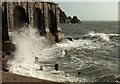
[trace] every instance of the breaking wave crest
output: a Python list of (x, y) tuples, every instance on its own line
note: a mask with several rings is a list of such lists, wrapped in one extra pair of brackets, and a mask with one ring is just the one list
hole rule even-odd
[[(42, 51), (43, 50), (47, 47), (45, 43), (47, 43), (46, 39), (44, 37), (40, 37), (39, 33), (37, 33), (37, 31), (35, 29), (31, 28), (24, 28), (23, 30), (22, 28), (20, 32), (14, 32), (11, 37), (12, 37), (12, 40), (13, 42), (16, 46), (16, 50), (14, 54), (14, 60), (18, 62), (23, 63), (23, 62), (26, 63), (34, 64), (34, 58), (38, 56), (41, 56), (42, 53), (41, 53)], [(39, 52), (40, 50), (41, 52)]]
[[(94, 59), (88, 55), (86, 55), (90, 53), (88, 52), (96, 52), (98, 51), (108, 54), (107, 49), (114, 48), (112, 47), (117, 46), (119, 45), (115, 42), (111, 41), (111, 37), (116, 37), (120, 35), (116, 34), (112, 34), (96, 33), (91, 33), (84, 35), (82, 39), (74, 40), (73, 41), (65, 40), (63, 42), (54, 44), (53, 45), (49, 45), (49, 41), (44, 37), (41, 37), (36, 29), (30, 27), (28, 28), (24, 28), (22, 29), (18, 32), (11, 32), (10, 36), (11, 34), (12, 41), (16, 46), (16, 50), (14, 53), (14, 59), (13, 59), (8, 62), (11, 66), (10, 68), (10, 72), (22, 75), (34, 77), (44, 79), (56, 81), (61, 82), (69, 81), (72, 82), (85, 82), (89, 81), (87, 78), (83, 77), (79, 77), (71, 75), (69, 77), (65, 77), (67, 68), (71, 68), (71, 70), (77, 70), (84, 69), (97, 64), (102, 65), (103, 63), (104, 62), (99, 63), (101, 62), (98, 63), (98, 60), (93, 62)], [(61, 68), (57, 73), (59, 74), (53, 74), (54, 72), (54, 64), (56, 63), (59, 62)], [(43, 71), (40, 70), (41, 65), (43, 67)], [(69, 58), (70, 58), (70, 61), (64, 61)], [(100, 50), (104, 48), (106, 50)]]
[(92, 40), (97, 39), (100, 41), (104, 41), (109, 42), (111, 38), (115, 37), (119, 37), (119, 34), (110, 34), (100, 33), (90, 32), (90, 33), (83, 36), (84, 39), (94, 39)]
[[(9, 60), (8, 64), (10, 65), (10, 72), (26, 76), (28, 76), (43, 79), (51, 80), (56, 81), (64, 81), (68, 80), (73, 79), (72, 81), (77, 81), (75, 77), (64, 78), (65, 76), (64, 72), (62, 71), (56, 72), (60, 74), (56, 75), (52, 74), (54, 70), (53, 67), (51, 70), (51, 67), (45, 67), (48, 65), (43, 63), (43, 62), (54, 61), (57, 56), (64, 56), (65, 54), (64, 50), (56, 46), (56, 47), (53, 45), (49, 45), (49, 42), (45, 38), (40, 36), (37, 30), (30, 27), (31, 28), (24, 28), (19, 31), (15, 32), (11, 32), (10, 34), (12, 42), (16, 45), (16, 50), (13, 55), (14, 55), (13, 59)], [(40, 68), (42, 65), (43, 71), (40, 70)], [(50, 66), (55, 65), (53, 64), (49, 64)], [(61, 79), (58, 78), (61, 77)], [(37, 64), (36, 62), (37, 60)], [(56, 63), (55, 61), (54, 63)]]

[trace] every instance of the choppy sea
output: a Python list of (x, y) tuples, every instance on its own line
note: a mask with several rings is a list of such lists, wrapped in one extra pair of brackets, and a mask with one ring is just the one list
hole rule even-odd
[[(13, 52), (13, 59), (12, 59), (8, 62), (11, 66), (10, 68), (10, 72), (22, 75), (29, 76), (37, 78), (50, 80), (60, 82), (77, 82), (75, 83), (84, 82), (114, 82), (118, 84), (120, 84), (120, 80), (119, 63), (120, 60), (119, 55), (119, 51), (118, 49), (120, 46), (119, 44), (120, 36), (118, 33), (119, 28), (118, 23), (119, 22), (111, 21), (108, 22), (104, 21), (83, 21), (82, 23), (78, 24), (61, 24), (60, 26), (65, 35), (65, 37), (69, 37), (73, 39), (73, 41), (66, 39), (59, 43), (56, 43), (50, 46), (48, 44), (47, 46), (48, 42), (44, 37), (41, 37), (37, 34), (35, 29), (31, 28), (25, 29), (27, 28), (23, 28), (23, 31), (19, 32), (20, 33), (14, 32), (10, 33), (13, 42), (16, 46), (17, 48), (15, 52)], [(59, 70), (57, 71), (54, 70), (54, 65), (56, 64), (60, 65), (59, 66)], [(39, 70), (41, 68), (39, 67), (43, 67), (43, 71)], [(37, 63), (35, 61), (36, 56), (39, 59), (36, 59)]]

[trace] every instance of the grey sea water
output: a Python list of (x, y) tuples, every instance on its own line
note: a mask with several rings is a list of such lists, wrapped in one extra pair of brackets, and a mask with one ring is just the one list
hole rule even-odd
[(118, 23), (114, 21), (104, 22), (106, 21), (83, 21), (82, 23), (78, 24), (61, 24), (60, 26), (66, 37), (72, 37), (73, 39), (73, 41), (64, 41), (60, 43), (57, 44), (57, 49), (55, 48), (52, 61), (42, 62), (45, 64), (51, 64), (54, 69), (54, 64), (57, 63), (59, 64), (59, 70), (65, 72), (65, 74), (69, 74), (68, 77), (70, 76), (79, 78), (78, 80), (78, 84), (80, 79), (81, 79), (85, 80), (82, 82), (114, 82), (119, 84), (120, 82), (119, 65), (119, 55), (118, 50), (119, 44), (118, 44), (120, 37), (118, 33)]
[[(56, 43), (50, 46), (51, 45), (46, 45), (46, 39), (37, 35), (36, 30), (33, 28), (23, 28), (23, 31), (20, 33), (11, 32), (10, 35), (13, 39), (12, 40), (15, 45), (16, 43), (17, 50), (13, 53), (14, 55), (14, 59), (9, 61), (10, 65), (12, 65), (10, 68), (10, 72), (26, 76), (31, 76), (37, 78), (50, 80), (60, 82), (66, 82), (73, 83), (74, 82), (78, 84), (81, 82), (87, 82), (91, 83), (98, 82), (112, 82), (109, 84), (113, 84), (113, 82), (118, 84), (120, 83), (119, 64), (119, 59), (120, 61), (119, 55), (119, 51), (118, 49), (120, 45), (118, 44), (120, 39), (120, 35), (118, 33), (118, 29), (119, 27), (117, 22), (113, 21), (106, 22), (104, 21), (98, 22), (100, 21), (83, 21), (82, 23), (78, 24), (61, 24), (60, 26), (62, 30), (65, 34), (65, 37), (69, 37), (73, 38), (73, 41), (66, 39), (59, 43)], [(55, 64), (57, 63), (59, 67), (57, 72), (56, 70), (55, 72)], [(38, 59), (36, 64), (35, 62), (35, 58), (37, 57)], [(39, 71), (41, 67), (43, 67), (43, 71)]]
[[(118, 62), (120, 59), (119, 60), (118, 46), (119, 48), (118, 42), (120, 38), (118, 34), (118, 30), (119, 26), (118, 27), (118, 22), (112, 21), (107, 22), (105, 21), (84, 21), (80, 24), (61, 24), (61, 27), (66, 36), (71, 36), (74, 40), (78, 41), (81, 40), (88, 41), (92, 41), (92, 45), (97, 48), (93, 49), (90, 49), (89, 46), (85, 48), (79, 48), (79, 44), (77, 48), (72, 48), (65, 51), (66, 53), (64, 57), (64, 58), (59, 59), (62, 64), (61, 63), (62, 69), (63, 69), (67, 72), (75, 76), (76, 76), (88, 79), (90, 81), (94, 81), (101, 82), (99, 81), (106, 82), (118, 82), (118, 80), (120, 84), (120, 79), (119, 66), (119, 62)], [(80, 44), (82, 44), (81, 42)]]
[(113, 34), (118, 34), (118, 22), (116, 21), (84, 21), (80, 24), (62, 24), (60, 25), (63, 31), (66, 35), (71, 36), (74, 38), (78, 38), (82, 35), (89, 34), (87, 33), (94, 32), (98, 33)]

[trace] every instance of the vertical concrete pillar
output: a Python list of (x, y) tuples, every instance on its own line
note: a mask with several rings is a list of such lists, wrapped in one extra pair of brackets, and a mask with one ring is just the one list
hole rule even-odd
[(9, 2), (5, 5), (7, 5), (7, 17), (8, 27), (8, 31), (13, 31), (13, 24), (14, 26), (13, 21), (13, 7), (14, 9), (12, 2)]
[(58, 31), (61, 31), (60, 24), (59, 16), (60, 10), (57, 4), (56, 6), (56, 15), (57, 27)]
[[(18, 15), (16, 14), (16, 9), (19, 10), (17, 8), (21, 8), (24, 12), (23, 12), (24, 17), (20, 19), (23, 19), (23, 21), (21, 21), (23, 23), (20, 25), (21, 27), (24, 26), (25, 24), (28, 23), (28, 17), (27, 17), (28, 16), (27, 13), (28, 13), (28, 10), (27, 10), (27, 2), (11, 2), (12, 5), (11, 9), (8, 9), (8, 11), (11, 11), (11, 13), (10, 13), (11, 14), (10, 17), (12, 20), (11, 22), (8, 22), (8, 23), (11, 23), (12, 22), (12, 31), (13, 29), (17, 29), (19, 27), (17, 26), (18, 24), (16, 24), (16, 21), (18, 21), (18, 23), (20, 22), (18, 20), (16, 20), (16, 16)], [(23, 25), (21, 26), (21, 25)], [(19, 11), (20, 11), (20, 10)], [(22, 12), (22, 11), (21, 11)], [(11, 13), (12, 13), (12, 14)], [(22, 13), (21, 13), (22, 14)], [(9, 14), (8, 15), (9, 15)], [(16, 21), (15, 21), (16, 20)], [(14, 28), (13, 28), (14, 27)]]
[(50, 33), (50, 31), (48, 25), (48, 10), (47, 3), (44, 3), (44, 17), (45, 25), (45, 29), (46, 33)]
[(29, 2), (28, 5), (28, 11), (29, 23), (30, 26), (33, 27), (33, 3)]
[(45, 35), (46, 33), (45, 26), (44, 13), (44, 8), (43, 10), (44, 6), (43, 3), (39, 3), (39, 7), (41, 11), (42, 15), (41, 16), (41, 31), (42, 31), (41, 35)]
[(53, 12), (55, 16), (56, 14), (56, 5), (55, 4), (51, 4), (51, 9)]

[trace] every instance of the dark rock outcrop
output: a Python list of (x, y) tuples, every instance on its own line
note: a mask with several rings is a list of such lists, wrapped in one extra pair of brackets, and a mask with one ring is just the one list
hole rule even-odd
[(13, 44), (13, 43), (9, 41), (5, 41), (3, 42), (2, 43), (2, 51), (6, 53), (8, 55), (12, 55), (10, 54), (16, 50), (16, 48), (15, 44)]
[(81, 22), (78, 18), (77, 16), (73, 16), (73, 18), (70, 16), (66, 17), (68, 16), (64, 13), (66, 12), (63, 12), (60, 8), (60, 12), (59, 17), (60, 23), (81, 23)]
[(8, 54), (7, 56), (5, 52), (2, 52), (2, 70), (8, 72), (9, 71), (8, 67), (9, 68), (7, 63), (9, 58)]
[(66, 23), (67, 17), (68, 16), (64, 13), (66, 12), (63, 12), (60, 8), (60, 12), (59, 17), (60, 23)]
[(69, 16), (67, 18), (67, 23), (71, 23), (72, 18)]
[(73, 38), (71, 37), (68, 37), (64, 38), (70, 40), (68, 41), (73, 41)]
[(12, 54), (15, 50), (16, 49), (15, 44), (14, 44), (10, 41), (2, 41), (2, 46), (1, 44), (2, 50), (2, 58), (1, 57), (0, 59), (2, 59), (2, 66), (2, 70), (8, 72), (9, 70), (9, 65), (7, 64), (8, 60), (12, 58), (13, 55)]
[(73, 16), (72, 21), (71, 19), (71, 23), (81, 23), (81, 21), (76, 17), (78, 16)]

